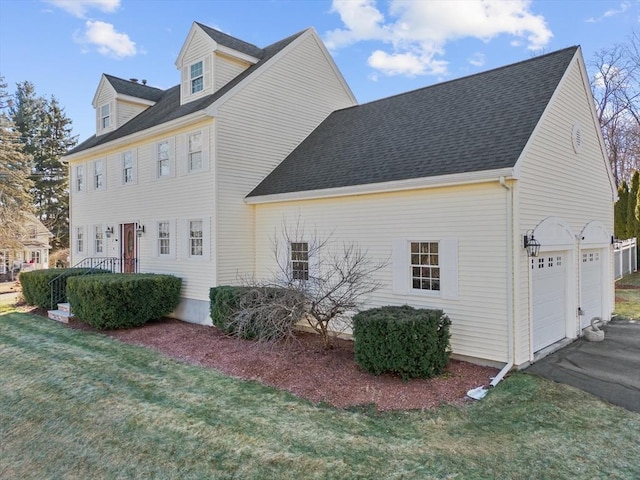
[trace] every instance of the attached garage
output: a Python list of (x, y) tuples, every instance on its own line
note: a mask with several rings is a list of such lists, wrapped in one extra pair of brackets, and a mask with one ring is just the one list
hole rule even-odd
[(529, 260), (532, 272), (532, 310), (533, 352), (538, 351), (566, 337), (568, 286), (567, 270), (568, 256), (567, 252), (557, 251), (544, 253)]
[(601, 249), (587, 249), (581, 251), (580, 262), (581, 302), (581, 311), (580, 309), (581, 321), (580, 326), (582, 329), (589, 326), (592, 318), (597, 317), (602, 318), (603, 306), (603, 294), (604, 290), (603, 279), (603, 265), (605, 257)]

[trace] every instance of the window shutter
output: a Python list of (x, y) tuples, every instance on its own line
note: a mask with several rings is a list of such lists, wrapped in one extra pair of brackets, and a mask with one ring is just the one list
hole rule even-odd
[(185, 104), (190, 94), (189, 68), (186, 66), (182, 68), (182, 72), (181, 95), (181, 104)]
[(209, 162), (210, 140), (210, 126), (205, 126), (202, 131), (202, 166), (203, 170), (208, 171), (209, 169)]
[(441, 291), (443, 299), (458, 299), (458, 243), (457, 238), (449, 238), (443, 238), (440, 242), (440, 254), (441, 276)]
[(392, 241), (392, 288), (394, 294), (403, 295), (408, 293), (409, 283), (409, 249), (407, 240), (403, 238), (394, 238)]
[(170, 257), (176, 260), (177, 256), (178, 240), (177, 225), (177, 221), (172, 219), (169, 223), (170, 241)]
[(169, 143), (169, 177), (174, 177), (176, 174), (175, 169), (176, 171), (176, 145), (175, 136), (168, 139)]
[(138, 148), (134, 148), (131, 152), (132, 158), (132, 165), (133, 169), (132, 176), (132, 182), (133, 184), (137, 184), (138, 175), (137, 174), (138, 170), (137, 159)]
[(178, 135), (176, 139), (177, 159), (176, 163), (177, 175), (181, 176), (187, 174), (189, 166), (188, 165), (189, 161), (188, 156), (188, 134), (181, 134), (183, 135)]
[(211, 65), (212, 67), (211, 55), (207, 55), (204, 59), (203, 64), (203, 82), (204, 86), (203, 90), (207, 91), (207, 90), (211, 89), (212, 81), (212, 70)]
[(211, 258), (211, 238), (212, 234), (211, 229), (211, 224), (210, 217), (202, 217), (203, 233), (203, 260), (209, 261)]

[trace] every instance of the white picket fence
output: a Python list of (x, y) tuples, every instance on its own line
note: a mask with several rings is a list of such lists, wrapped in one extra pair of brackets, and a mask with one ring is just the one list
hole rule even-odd
[(629, 239), (614, 243), (614, 253), (615, 279), (617, 280), (630, 273), (637, 271), (637, 261), (636, 238)]

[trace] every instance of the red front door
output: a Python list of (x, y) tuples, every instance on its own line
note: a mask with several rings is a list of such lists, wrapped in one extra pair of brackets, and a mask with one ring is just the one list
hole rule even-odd
[(136, 269), (136, 231), (134, 223), (123, 224), (122, 258), (123, 262), (122, 271), (125, 273), (135, 273)]

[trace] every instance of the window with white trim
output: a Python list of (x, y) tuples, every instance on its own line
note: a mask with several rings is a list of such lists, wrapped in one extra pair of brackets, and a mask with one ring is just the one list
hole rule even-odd
[(34, 251), (31, 251), (31, 263), (40, 264), (41, 262), (41, 252), (38, 250)]
[(203, 165), (202, 148), (203, 150), (202, 136), (202, 132), (196, 132), (188, 136), (188, 166), (189, 172), (200, 170), (202, 169)]
[(309, 280), (309, 247), (307, 242), (291, 242), (290, 247), (291, 274), (293, 280)]
[(157, 171), (158, 178), (170, 176), (170, 159), (169, 140), (164, 140), (166, 141), (161, 142), (156, 145)]
[(194, 94), (203, 90), (204, 86), (203, 65), (203, 61), (198, 61), (190, 66), (190, 78), (191, 94)]
[(94, 163), (94, 185), (93, 185), (96, 190), (104, 189), (104, 160), (96, 160)]
[(110, 104), (106, 104), (101, 106), (100, 109), (100, 125), (101, 129), (105, 129), (109, 128), (111, 123), (110, 120), (111, 113), (110, 110)]
[(410, 242), (410, 249), (411, 288), (415, 290), (440, 291), (440, 275), (439, 246), (438, 242)]
[(84, 232), (82, 227), (76, 227), (76, 252), (79, 253), (83, 253), (84, 251)]
[(193, 257), (202, 257), (204, 253), (203, 250), (203, 220), (189, 220), (189, 255)]
[(134, 170), (133, 151), (127, 151), (122, 154), (122, 166), (123, 184), (125, 185), (134, 183)]
[(158, 248), (158, 256), (167, 256), (171, 254), (171, 245), (170, 226), (170, 222), (166, 221), (167, 222), (158, 222), (157, 236)]
[(102, 226), (98, 225), (99, 226), (95, 226), (94, 237), (94, 250), (96, 254), (100, 254), (104, 253), (104, 236)]
[(76, 192), (83, 192), (84, 190), (84, 179), (85, 181), (84, 172), (84, 165), (77, 165), (75, 171), (76, 175), (75, 184), (76, 188)]

